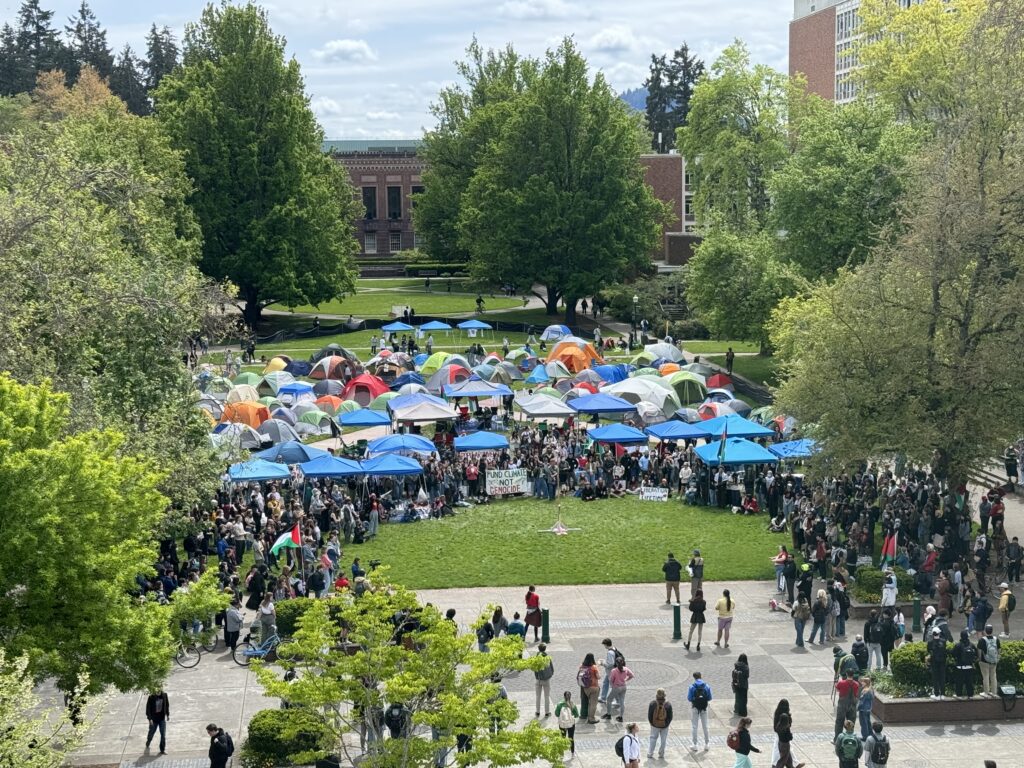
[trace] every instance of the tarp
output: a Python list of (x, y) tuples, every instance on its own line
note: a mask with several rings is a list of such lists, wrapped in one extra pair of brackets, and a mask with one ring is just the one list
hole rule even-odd
[(479, 431), (472, 434), (455, 438), (454, 443), (455, 450), (461, 452), (476, 451), (498, 450), (509, 447), (508, 439), (502, 435), (497, 434), (484, 431)]
[(636, 406), (621, 398), (610, 395), (601, 393), (578, 398), (570, 403), (570, 407), (578, 412), (590, 414), (615, 413), (627, 413), (636, 411)]
[[(778, 457), (770, 451), (751, 441), (740, 437), (729, 437), (726, 442), (725, 459), (722, 463), (726, 465), (757, 464), (774, 464), (779, 462)], [(712, 440), (711, 442), (696, 447), (695, 451), (704, 463), (710, 466), (718, 466), (719, 460), (720, 440)]]
[(661, 440), (676, 440), (705, 438), (711, 436), (701, 424), (690, 424), (682, 421), (672, 420), (645, 429), (646, 433)]
[(543, 341), (555, 341), (567, 336), (571, 335), (571, 331), (566, 325), (549, 325), (543, 332), (540, 337)]
[(503, 384), (493, 384), (485, 381), (473, 379), (468, 379), (460, 383), (443, 385), (443, 391), (445, 396), (449, 398), (465, 397), (470, 398), (480, 398), (501, 397), (511, 395), (513, 390)]
[(341, 414), (337, 420), (340, 425), (352, 427), (358, 426), (363, 427), (389, 425), (391, 421), (390, 417), (386, 414), (380, 411), (370, 410), (360, 410)]
[(400, 453), (433, 454), (437, 452), (433, 443), (422, 435), (408, 434), (395, 434), (378, 438), (369, 442), (367, 449), (367, 456), (378, 456), (383, 454)]
[(770, 446), (768, 450), (783, 459), (789, 459), (808, 458), (820, 450), (817, 445), (815, 440), (807, 438), (777, 443)]
[(401, 332), (405, 332), (414, 330), (414, 327), (403, 322), (397, 321), (381, 326), (381, 330), (388, 333)]
[(737, 415), (731, 414), (704, 421), (701, 426), (715, 436), (720, 436), (725, 428), (729, 437), (758, 437), (774, 435), (774, 431), (761, 425), (757, 424)]
[(565, 418), (575, 415), (575, 411), (567, 405), (559, 401), (543, 395), (536, 394), (522, 399), (518, 399), (514, 402), (527, 417), (536, 419), (547, 418)]
[(299, 465), (305, 477), (343, 477), (361, 475), (365, 473), (359, 462), (329, 455), (324, 455)]
[(282, 464), (275, 463), (259, 458), (255, 458), (248, 461), (230, 465), (228, 474), (232, 481), (236, 483), (255, 481), (276, 480), (282, 480), (290, 478), (290, 470)]
[(297, 440), (291, 440), (254, 454), (257, 458), (270, 462), (292, 464), (309, 461), (316, 458), (329, 455), (328, 451), (305, 445)]
[(415, 460), (405, 456), (389, 454), (380, 456), (360, 462), (364, 472), (369, 476), (386, 476), (422, 474), (422, 466)]
[(452, 326), (445, 322), (435, 320), (424, 324), (420, 326), (420, 330), (425, 331), (447, 331), (452, 330)]
[(628, 444), (647, 443), (649, 438), (641, 431), (633, 427), (620, 424), (613, 424), (593, 429), (588, 433), (589, 437), (595, 441), (618, 444)]
[(465, 330), (491, 330), (492, 326), (484, 322), (473, 319), (459, 323), (457, 328)]

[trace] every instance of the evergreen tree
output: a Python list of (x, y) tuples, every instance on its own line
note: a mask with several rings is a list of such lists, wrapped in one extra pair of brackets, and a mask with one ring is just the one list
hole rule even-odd
[(82, 0), (77, 16), (69, 18), (69, 24), (65, 29), (68, 39), (69, 66), (65, 68), (70, 80), (75, 81), (81, 66), (89, 65), (104, 79), (109, 78), (113, 70), (114, 58), (106, 37), (106, 32), (100, 25), (95, 15), (86, 0)]
[(665, 151), (674, 148), (677, 129), (686, 125), (690, 109), (690, 103), (696, 83), (705, 70), (703, 62), (695, 56), (691, 55), (687, 46), (685, 42), (672, 55), (671, 59), (664, 55), (651, 57), (650, 75), (644, 84), (648, 91), (646, 110), (648, 128), (652, 131), (652, 148), (656, 151)]
[(666, 56), (651, 55), (650, 73), (643, 86), (647, 89), (646, 108), (646, 118), (648, 128), (651, 132), (651, 146), (654, 151), (661, 152), (667, 148), (673, 146), (675, 141), (674, 130), (670, 129), (668, 118), (670, 101), (666, 78)]
[(131, 112), (140, 116), (148, 114), (151, 110), (151, 105), (145, 84), (144, 63), (134, 53), (130, 45), (125, 44), (114, 65), (110, 78), (110, 87), (113, 93), (123, 100)]
[(10, 96), (18, 93), (18, 85), (21, 78), (21, 69), (24, 65), (24, 60), (18, 45), (17, 33), (10, 25), (5, 23), (0, 30), (0, 95)]
[(13, 75), (11, 80), (9, 94), (32, 91), (38, 73), (59, 69), (66, 58), (66, 49), (52, 24), (53, 12), (43, 10), (39, 4), (39, 0), (25, 0), (20, 7), (18, 17), (18, 26), (15, 34), (16, 58)]
[(145, 86), (147, 91), (151, 92), (158, 87), (163, 77), (170, 73), (177, 66), (179, 59), (179, 51), (178, 46), (169, 27), (165, 26), (159, 30), (154, 23), (147, 37), (147, 55), (145, 63)]

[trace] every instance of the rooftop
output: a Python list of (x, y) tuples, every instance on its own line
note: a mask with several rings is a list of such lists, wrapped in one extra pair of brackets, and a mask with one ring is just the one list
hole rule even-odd
[(330, 139), (323, 142), (322, 147), (324, 152), (353, 153), (402, 153), (415, 152), (423, 143), (421, 139), (364, 139), (360, 140)]

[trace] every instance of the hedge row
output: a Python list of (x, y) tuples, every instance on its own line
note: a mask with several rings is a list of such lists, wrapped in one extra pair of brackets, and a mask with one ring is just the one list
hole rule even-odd
[[(854, 574), (855, 581), (852, 587), (852, 594), (857, 600), (867, 603), (880, 603), (884, 574), (879, 568), (872, 566), (862, 566), (857, 568)], [(913, 578), (903, 569), (898, 567), (893, 569), (897, 579), (898, 599), (905, 601), (913, 598)]]
[(464, 263), (441, 263), (420, 262), (412, 264), (405, 265), (405, 274), (410, 277), (416, 277), (421, 275), (425, 272), (432, 273), (429, 275), (423, 275), (432, 277), (439, 276), (449, 276), (462, 275), (468, 273), (468, 265)]
[[(894, 682), (903, 687), (920, 691), (930, 691), (932, 683), (930, 666), (925, 659), (928, 654), (926, 642), (914, 642), (906, 644), (890, 653), (890, 664)], [(999, 684), (1010, 684), (1024, 688), (1024, 675), (1021, 671), (1021, 664), (1024, 660), (1024, 641), (1000, 640), (1001, 650), (997, 670), (997, 679)], [(954, 684), (954, 661), (952, 655), (953, 644), (947, 642), (947, 649), (951, 652), (947, 656), (947, 686), (951, 688)], [(981, 686), (980, 668), (975, 668), (975, 687)]]
[(329, 730), (320, 718), (309, 710), (297, 709), (267, 709), (257, 712), (249, 722), (247, 739), (240, 753), (242, 767), (247, 768), (266, 768), (295, 765), (290, 759), (291, 755), (315, 753), (326, 754), (331, 751), (332, 737)]

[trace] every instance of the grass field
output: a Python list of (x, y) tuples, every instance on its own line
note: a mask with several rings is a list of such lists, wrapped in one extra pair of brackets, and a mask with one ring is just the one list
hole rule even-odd
[(757, 343), (738, 341), (698, 340), (683, 341), (683, 346), (686, 351), (696, 354), (720, 354), (724, 355), (728, 348), (732, 346), (733, 351), (737, 353), (749, 352), (750, 353), (755, 353), (759, 351)]
[[(738, 374), (757, 383), (762, 383), (768, 386), (773, 386), (778, 383), (776, 358), (757, 356), (737, 356), (734, 361), (733, 370)], [(724, 355), (706, 355), (706, 359), (721, 366), (725, 365)]]
[[(683, 563), (693, 548), (700, 548), (707, 562), (705, 577), (710, 580), (737, 580), (770, 578), (774, 570), (769, 560), (783, 539), (767, 532), (765, 517), (748, 518), (701, 507), (684, 506), (674, 499), (667, 503), (643, 502), (631, 497), (586, 503), (570, 498), (552, 503), (533, 500), (508, 500), (458, 511), (454, 518), (382, 526), (377, 540), (365, 545), (346, 547), (346, 560), (358, 555), (364, 563), (375, 558), (390, 566), (392, 579), (413, 588), (437, 588), (490, 586), (640, 583), (662, 581), (661, 565), (670, 549)], [(545, 532), (557, 520), (559, 502), (566, 527), (582, 529), (561, 537)]]
[[(416, 288), (368, 288), (365, 281), (360, 283), (356, 293), (341, 300), (325, 302), (318, 307), (302, 306), (292, 308), (278, 304), (271, 305), (270, 309), (314, 315), (318, 313), (329, 315), (352, 315), (363, 318), (389, 316), (392, 306), (411, 306), (419, 316), (431, 316), (472, 313), (476, 310), (476, 293), (425, 292), (421, 285)], [(522, 306), (521, 299), (484, 295), (486, 310), (499, 310)]]

